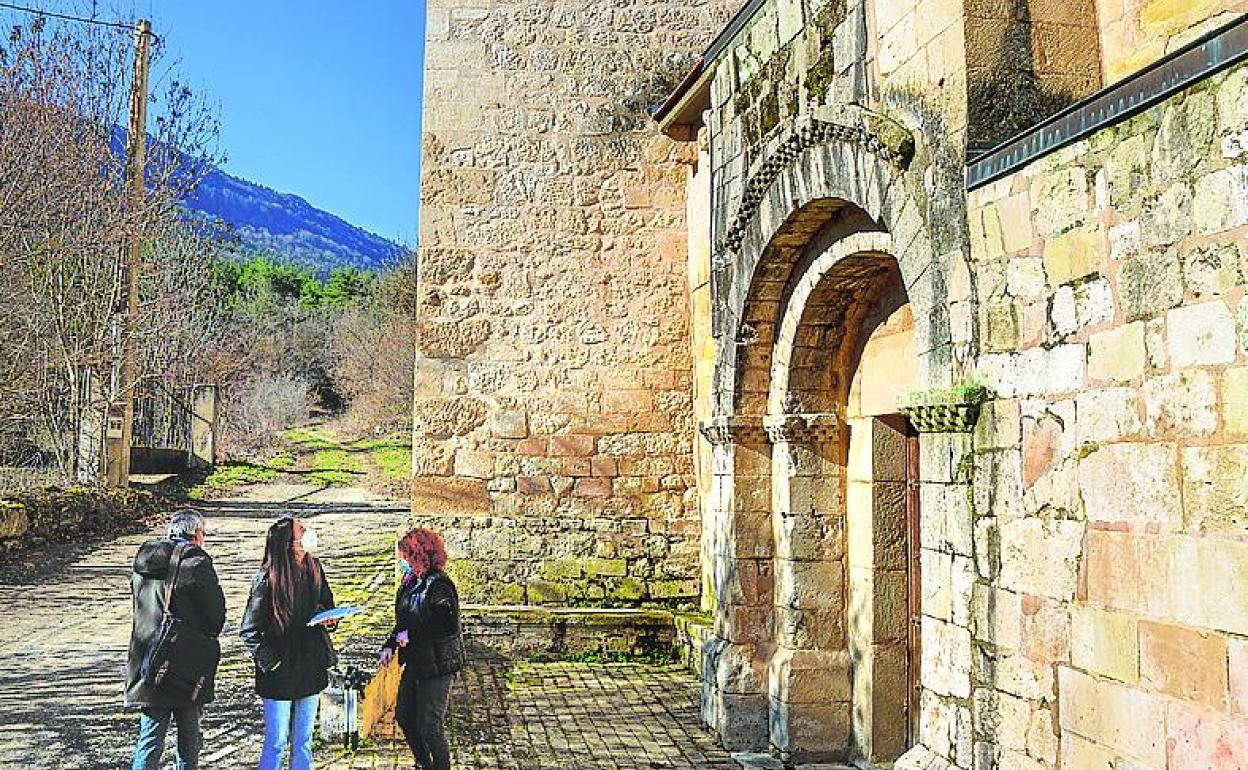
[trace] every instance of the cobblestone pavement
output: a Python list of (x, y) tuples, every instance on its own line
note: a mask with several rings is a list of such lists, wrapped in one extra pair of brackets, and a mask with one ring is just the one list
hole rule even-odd
[[(652, 768), (700, 770), (741, 770), (699, 725), (696, 686), (689, 673), (679, 667), (615, 664), (509, 662), (475, 649), (472, 666), (460, 675), (453, 693), (449, 719), (455, 767), (482, 770), (648, 770)], [(326, 767), (336, 770), (411, 768), (413, 762), (397, 734), (353, 754), (333, 751)]]
[[(127, 767), (138, 720), (119, 705), (130, 623), (129, 568), (138, 546), (152, 533), (140, 533), (85, 549), (55, 549), (41, 552), (34, 570), (0, 569), (0, 723), (0, 769), (53, 768), (108, 770)], [(470, 770), (604, 770), (650, 768), (735, 770), (737, 766), (698, 725), (695, 684), (683, 669), (657, 666), (511, 662), (478, 648), (456, 685), (450, 720), (455, 767)], [(275, 516), (289, 511), (310, 520), (321, 536), (323, 562), (339, 603), (368, 603), (369, 612), (345, 622), (335, 636), (345, 662), (371, 663), (390, 612), (393, 533), (406, 521), (407, 511), (351, 492), (307, 495), (308, 490), (274, 488), (241, 500), (207, 503), (210, 550), (226, 593), (228, 612), (216, 701), (206, 709), (203, 767), (210, 770), (255, 767), (262, 719), (251, 685), (251, 666), (237, 638), (237, 623), (262, 552), (264, 531)], [(318, 765), (333, 770), (412, 767), (410, 755), (396, 736), (386, 736), (349, 755), (332, 745), (318, 751)]]

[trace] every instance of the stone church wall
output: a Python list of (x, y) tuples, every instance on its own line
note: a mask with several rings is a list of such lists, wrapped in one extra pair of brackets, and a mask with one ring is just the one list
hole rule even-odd
[(971, 458), (975, 523), (974, 656), (969, 662), (978, 743), (1002, 767), (1059, 766), (1081, 770), (1114, 767), (1178, 768), (1248, 766), (1248, 596), (1239, 588), (1248, 574), (1248, 302), (1244, 293), (1248, 270), (1248, 68), (1241, 66), (970, 194), (973, 269), (980, 294), (978, 371), (998, 395), (978, 427)]
[[(974, 432), (920, 436), (921, 688), (917, 741), (898, 768), (1227, 768), (1248, 766), (1244, 668), (1248, 604), (1228, 589), (1248, 576), (1248, 513), (1243, 480), (1248, 471), (1248, 247), (1248, 102), (1242, 65), (968, 194), (964, 148), (985, 138), (975, 82), (993, 73), (978, 69), (987, 4), (866, 2), (859, 64), (832, 54), (833, 72), (861, 71), (865, 86), (848, 102), (833, 88), (808, 101), (806, 63), (821, 61), (800, 27), (784, 38), (786, 8), (810, 25), (823, 19), (806, 3), (775, 1), (744, 27), (715, 77), (701, 145), (711, 169), (708, 251), (690, 252), (694, 340), (714, 340), (714, 365), (699, 357), (700, 476), (708, 608), (717, 622), (705, 659), (703, 716), (734, 749), (770, 750), (790, 760), (838, 758), (872, 750), (859, 729), (882, 701), (858, 696), (881, 680), (862, 673), (867, 638), (855, 639), (853, 555), (847, 583), (843, 564), (854, 505), (841, 496), (880, 479), (845, 468), (843, 406), (813, 390), (798, 368), (844, 380), (843, 361), (801, 339), (805, 323), (834, 350), (849, 333), (839, 301), (866, 307), (852, 269), (861, 255), (895, 257), (913, 312), (919, 387), (941, 387), (974, 376), (994, 391)], [(1101, 8), (1097, 26), (1057, 4), (1032, 4), (1030, 38), (1068, 102), (1101, 84), (1100, 60), (1108, 82), (1125, 50), (1111, 35), (1122, 8)], [(1173, 30), (1137, 69), (1211, 26), (1154, 3), (1131, 18)], [(1071, 61), (1052, 62), (1062, 51), (1042, 46), (1055, 27), (1071, 32)], [(854, 17), (851, 2), (836, 28)]]
[(731, 9), (696, 0), (591, 0), (587, 2), (434, 0), (429, 3), (420, 244), (420, 292), (416, 388), (414, 517), (445, 528), (470, 601), (591, 604), (697, 601), (699, 530), (691, 449), (693, 429), (683, 195), (691, 150), (654, 132), (647, 112), (677, 84)]

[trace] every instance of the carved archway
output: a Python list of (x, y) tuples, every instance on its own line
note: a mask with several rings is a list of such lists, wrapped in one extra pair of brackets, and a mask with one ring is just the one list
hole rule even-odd
[[(864, 116), (854, 126), (815, 130), (799, 127), (777, 140), (752, 171), (740, 204), (718, 243), (713, 275), (717, 349), (715, 401), (718, 416), (703, 430), (715, 445), (716, 477), (707, 525), (713, 528), (717, 639), (707, 659), (706, 716), (732, 749), (759, 749), (768, 745), (785, 755), (800, 758), (843, 757), (851, 751), (851, 665), (845, 629), (844, 467), (848, 440), (840, 409), (849, 385), (843, 365), (855, 352), (832, 338), (856, 339), (856, 327), (886, 272), (895, 277), (914, 307), (914, 338), (920, 380), (928, 385), (949, 382), (952, 357), (944, 296), (944, 270), (933, 251), (922, 208), (908, 190), (903, 157), (869, 132)], [(816, 306), (819, 314), (802, 319), (806, 310)]]

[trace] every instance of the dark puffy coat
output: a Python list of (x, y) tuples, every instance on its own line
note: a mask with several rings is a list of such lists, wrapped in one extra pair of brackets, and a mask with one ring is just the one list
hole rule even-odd
[(266, 574), (262, 571), (255, 576), (239, 635), (255, 662), (255, 688), (260, 697), (275, 700), (295, 700), (319, 693), (328, 686), (328, 669), (336, 664), (336, 657), (326, 629), (322, 626), (308, 627), (307, 623), (315, 614), (335, 607), (332, 591), (317, 562), (320, 580), (315, 580), (309, 571), (305, 571), (295, 591), (296, 606), (285, 631), (279, 628), (273, 616), (271, 591)]
[[(188, 705), (188, 701), (178, 699), (144, 685), (140, 675), (142, 661), (153, 639), (159, 631), (164, 613), (164, 589), (176, 540), (158, 539), (143, 544), (135, 558), (131, 579), (132, 593), (134, 602), (132, 631), (127, 664), (126, 706), (132, 708), (171, 708)], [(211, 659), (205, 662), (214, 673), (220, 660), (219, 644), (215, 643), (225, 623), (225, 600), (211, 557), (200, 547), (187, 544), (177, 571), (171, 609), (173, 615), (191, 624), (214, 642), (209, 647), (215, 651)], [(214, 696), (213, 677), (209, 676), (195, 701), (201, 704), (211, 702)]]
[[(408, 577), (400, 587), (396, 599), (396, 626), (384, 646), (398, 649), (399, 661), (419, 679), (428, 679), (456, 672), (466, 667), (466, 658), (462, 635), (458, 594), (452, 579), (442, 571), (434, 571), (421, 578)], [(409, 642), (406, 647), (398, 647), (396, 636), (405, 629), (409, 634)]]

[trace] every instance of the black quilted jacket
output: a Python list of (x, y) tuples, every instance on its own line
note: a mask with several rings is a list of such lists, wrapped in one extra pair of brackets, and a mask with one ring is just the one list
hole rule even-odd
[[(396, 625), (385, 646), (398, 650), (399, 660), (417, 679), (428, 679), (460, 671), (467, 664), (461, 626), (458, 594), (452, 579), (442, 571), (434, 571), (423, 577), (406, 579), (398, 591), (395, 609)], [(410, 636), (407, 647), (397, 648), (396, 636), (405, 629)]]

